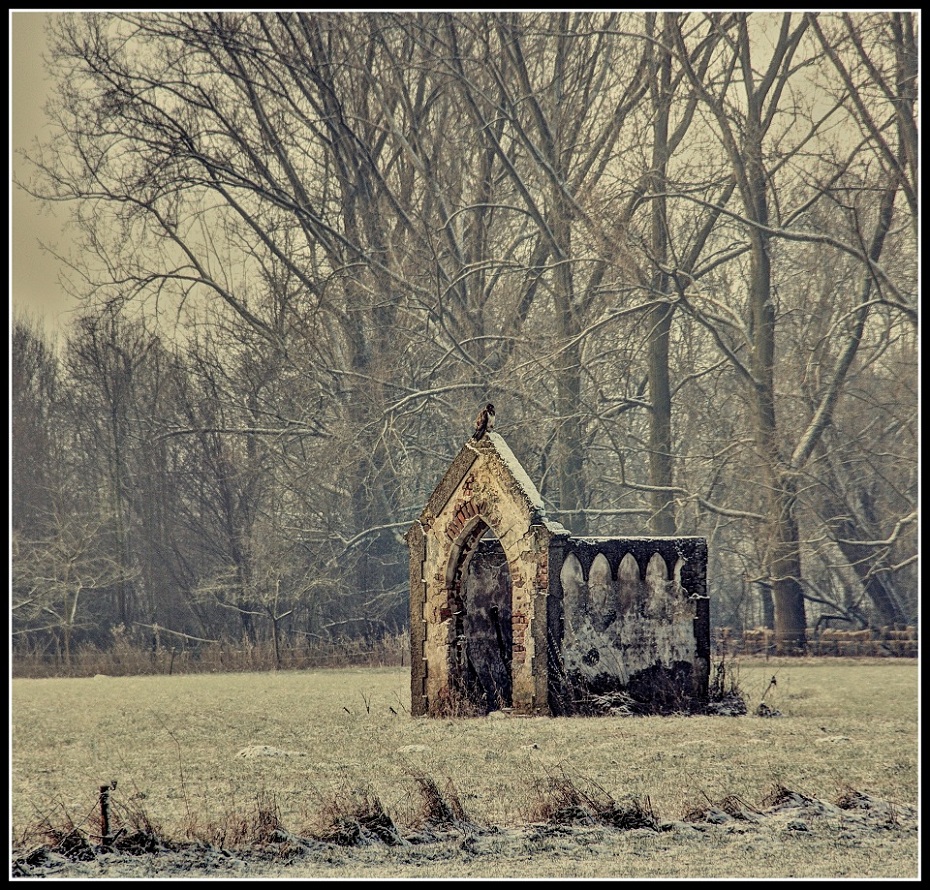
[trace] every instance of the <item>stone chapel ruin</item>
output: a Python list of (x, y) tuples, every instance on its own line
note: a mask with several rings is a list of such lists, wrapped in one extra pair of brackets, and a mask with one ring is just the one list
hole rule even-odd
[(460, 450), (407, 535), (410, 557), (412, 714), (439, 716), (480, 714), (504, 708), (522, 714), (557, 715), (605, 713), (618, 704), (644, 712), (680, 710), (706, 700), (710, 666), (709, 602), (706, 591), (707, 541), (697, 537), (574, 537), (565, 527), (547, 518), (539, 492), (502, 438), (494, 432), (477, 442), (470, 440)]

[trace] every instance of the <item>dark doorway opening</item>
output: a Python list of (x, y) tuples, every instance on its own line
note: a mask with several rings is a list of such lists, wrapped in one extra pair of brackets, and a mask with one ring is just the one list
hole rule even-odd
[(460, 608), (456, 629), (456, 667), (458, 674), (456, 685), (472, 710), (484, 713), (512, 707), (512, 663), (513, 647), (511, 578), (504, 549), (489, 528), (461, 562)]

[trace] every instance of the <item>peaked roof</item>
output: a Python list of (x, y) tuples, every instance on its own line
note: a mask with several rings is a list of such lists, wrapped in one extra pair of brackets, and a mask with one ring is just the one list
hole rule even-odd
[(477, 460), (496, 456), (509, 480), (509, 488), (517, 496), (521, 496), (530, 508), (533, 524), (545, 525), (553, 534), (569, 534), (568, 530), (559, 523), (547, 518), (542, 498), (536, 486), (502, 437), (495, 432), (489, 432), (479, 441), (467, 440), (449, 466), (417, 520), (423, 520), (427, 515), (436, 516), (444, 507), (462, 480)]

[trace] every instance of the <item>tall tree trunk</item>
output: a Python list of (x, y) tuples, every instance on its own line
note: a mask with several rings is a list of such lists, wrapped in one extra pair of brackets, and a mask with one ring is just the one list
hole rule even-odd
[[(801, 577), (800, 539), (795, 513), (797, 495), (793, 478), (782, 466), (779, 435), (776, 418), (774, 373), (776, 325), (772, 291), (768, 237), (758, 228), (751, 233), (751, 265), (750, 298), (753, 339), (752, 367), (754, 386), (756, 440), (760, 459), (763, 463), (768, 485), (767, 507), (769, 546), (764, 569), (771, 583), (775, 614), (775, 650), (781, 654), (799, 653), (806, 647), (806, 619)], [(754, 209), (756, 221), (764, 226), (769, 222), (764, 172), (760, 163), (754, 165), (750, 159), (752, 191), (756, 200)]]
[(795, 516), (795, 509), (797, 496), (793, 482), (784, 479), (776, 484), (771, 493), (769, 513), (772, 524), (772, 537), (768, 561), (768, 573), (771, 580), (774, 605), (774, 624), (776, 653), (781, 654), (802, 654), (806, 646), (806, 618), (803, 591), (800, 581), (802, 576), (798, 525)]
[[(587, 532), (587, 524), (583, 510), (585, 503), (582, 414), (581, 399), (582, 347), (577, 338), (578, 325), (572, 268), (570, 262), (562, 261), (556, 269), (556, 306), (559, 328), (558, 344), (567, 344), (558, 350), (555, 362), (556, 433), (554, 454), (555, 458), (559, 510), (570, 516), (568, 524), (579, 535)], [(552, 226), (564, 255), (570, 257), (571, 227), (565, 207), (559, 207)]]
[[(672, 453), (672, 413), (669, 365), (669, 339), (674, 308), (665, 300), (670, 290), (669, 276), (665, 271), (668, 266), (668, 229), (666, 191), (666, 176), (669, 151), (669, 104), (671, 100), (671, 55), (667, 51), (657, 50), (660, 54), (653, 64), (651, 83), (654, 111), (653, 125), (651, 229), (651, 247), (655, 270), (652, 280), (652, 298), (655, 302), (648, 314), (649, 348), (650, 444), (649, 452), (652, 511), (650, 522), (651, 530), (657, 535), (675, 535), (677, 530), (674, 501), (665, 489), (670, 489), (673, 484)], [(663, 41), (666, 46), (671, 46), (673, 14), (664, 14)]]

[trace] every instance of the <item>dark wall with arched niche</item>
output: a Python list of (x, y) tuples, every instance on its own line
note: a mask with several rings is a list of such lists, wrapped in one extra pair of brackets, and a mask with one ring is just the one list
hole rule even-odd
[(700, 537), (648, 538), (576, 538), (568, 536), (554, 542), (550, 555), (549, 690), (552, 713), (603, 713), (621, 709), (646, 713), (692, 709), (706, 699), (709, 674), (709, 603), (706, 592), (707, 541)]

